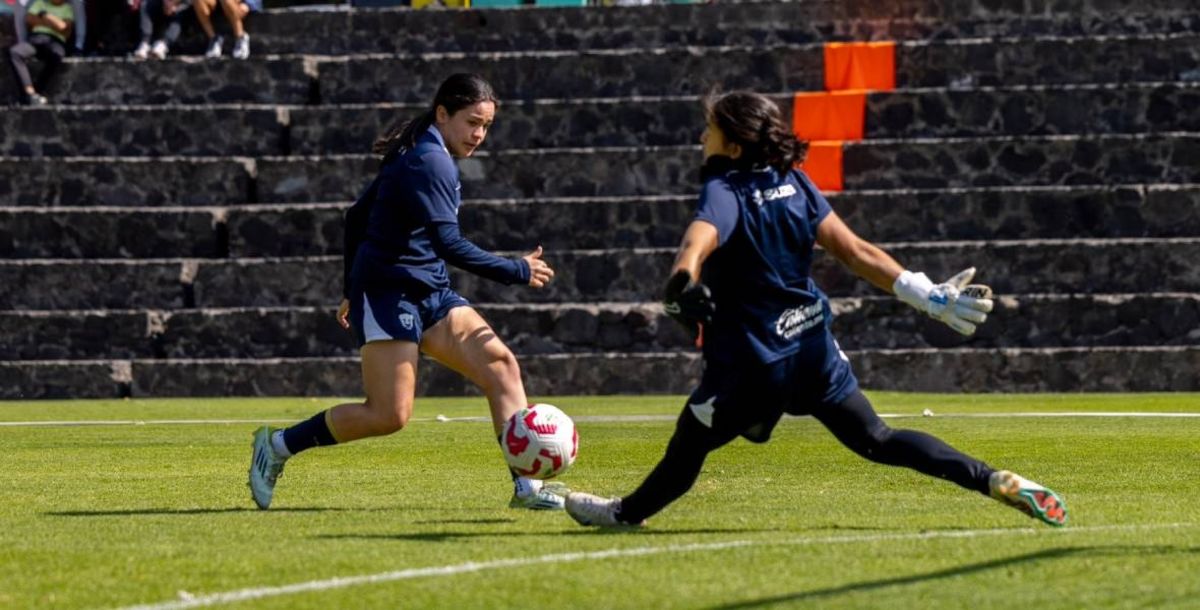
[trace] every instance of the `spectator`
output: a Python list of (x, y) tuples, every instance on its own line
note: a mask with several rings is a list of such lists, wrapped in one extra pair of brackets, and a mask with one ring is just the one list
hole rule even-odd
[[(133, 55), (136, 59), (146, 59), (151, 56), (157, 59), (165, 59), (169, 52), (169, 48), (179, 37), (181, 30), (181, 15), (189, 6), (189, 0), (142, 0), (140, 8), (140, 20), (141, 40)], [(156, 24), (160, 25), (166, 23), (160, 38), (151, 44)]]
[[(67, 41), (72, 31), (75, 20), (74, 8), (64, 0), (33, 0), (26, 10), (25, 24), (32, 29), (25, 42), (19, 42), (10, 49), (10, 57), (16, 76), (22, 87), (22, 101), (29, 105), (46, 105), (49, 101), (38, 91), (44, 91), (65, 58)], [(35, 56), (45, 64), (35, 86), (27, 62)]]
[(216, 34), (211, 19), (211, 15), (218, 2), (220, 2), (222, 10), (230, 24), (235, 41), (231, 55), (236, 59), (247, 59), (250, 54), (250, 37), (245, 31), (243, 21), (250, 13), (256, 13), (262, 11), (262, 0), (195, 0), (194, 8), (197, 20), (209, 40), (205, 56), (209, 58), (220, 58), (223, 53), (223, 37)]
[[(17, 43), (26, 42), (28, 37), (26, 19), (28, 0), (16, 0), (13, 4), (14, 26)], [(80, 19), (76, 22), (74, 41), (74, 52), (81, 55), (85, 47), (87, 28), (85, 24), (86, 19)], [(71, 0), (72, 8), (76, 16), (82, 17), (86, 15), (84, 0)]]

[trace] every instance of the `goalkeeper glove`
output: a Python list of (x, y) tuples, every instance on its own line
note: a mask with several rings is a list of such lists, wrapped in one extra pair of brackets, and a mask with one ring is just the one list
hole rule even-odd
[(969, 336), (974, 333), (978, 324), (982, 324), (993, 309), (992, 292), (990, 287), (980, 284), (969, 284), (975, 273), (975, 267), (960, 272), (941, 284), (936, 285), (923, 273), (913, 273), (907, 270), (903, 271), (893, 284), (893, 289), (897, 297), (914, 308), (947, 325), (960, 334)]
[(701, 283), (692, 283), (690, 273), (681, 269), (671, 277), (666, 286), (663, 305), (665, 312), (687, 329), (693, 339), (699, 336), (701, 325), (711, 323), (716, 307), (711, 298), (711, 292), (708, 287)]

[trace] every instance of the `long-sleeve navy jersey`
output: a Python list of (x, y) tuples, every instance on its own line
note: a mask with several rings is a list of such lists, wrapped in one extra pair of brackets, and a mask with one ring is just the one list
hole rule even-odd
[(460, 234), (457, 215), (462, 200), (458, 169), (445, 146), (439, 130), (432, 126), (418, 138), (415, 146), (390, 160), (346, 214), (343, 295), (349, 297), (352, 285), (368, 286), (423, 286), (433, 289), (449, 288), (448, 263), (485, 278), (508, 284), (529, 282), (529, 264), (521, 258), (510, 259), (497, 256), (479, 248)]

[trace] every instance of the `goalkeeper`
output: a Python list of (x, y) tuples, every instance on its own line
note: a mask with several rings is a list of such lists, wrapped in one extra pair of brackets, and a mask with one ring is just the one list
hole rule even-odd
[(637, 490), (622, 498), (606, 498), (576, 491), (567, 496), (565, 509), (580, 524), (606, 526), (639, 524), (690, 490), (708, 454), (739, 436), (765, 443), (783, 413), (813, 415), (847, 448), (873, 462), (910, 468), (997, 499), (1053, 526), (1066, 524), (1066, 506), (1054, 492), (1008, 471), (996, 470), (923, 432), (890, 428), (877, 416), (830, 331), (831, 313), (828, 300), (809, 274), (817, 244), (861, 277), (962, 334), (970, 336), (993, 308), (988, 287), (968, 285), (975, 271), (971, 268), (940, 284), (900, 266), (889, 254), (851, 232), (804, 174), (793, 167), (802, 160), (808, 146), (794, 137), (773, 101), (757, 93), (733, 92), (706, 101), (707, 126), (701, 139), (704, 151), (703, 186), (694, 220), (686, 230), (666, 288), (665, 309), (701, 342), (705, 367), (700, 383), (689, 398), (662, 459)]

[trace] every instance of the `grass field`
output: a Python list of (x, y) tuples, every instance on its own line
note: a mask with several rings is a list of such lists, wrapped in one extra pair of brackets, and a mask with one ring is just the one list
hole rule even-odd
[[(995, 466), (1009, 468), (1059, 490), (1072, 510), (1069, 527), (1054, 530), (982, 496), (903, 470), (867, 463), (843, 448), (810, 418), (786, 419), (765, 447), (738, 441), (712, 456), (694, 490), (639, 531), (601, 531), (577, 527), (565, 514), (508, 510), (510, 486), (488, 424), (477, 418), (487, 413), (482, 399), (419, 399), (414, 422), (399, 435), (306, 453), (288, 464), (270, 511), (255, 510), (245, 485), (254, 421), (297, 421), (332, 402), (306, 399), (0, 402), (0, 608), (54, 607), (423, 608), (986, 608), (1049, 607), (1090, 608), (1198, 607), (1200, 596), (1200, 402), (1199, 395), (923, 395), (872, 393), (880, 413), (902, 415), (890, 425), (926, 430)], [(659, 458), (683, 399), (679, 397), (546, 398), (578, 418), (581, 456), (563, 481), (576, 488), (611, 495), (630, 491)], [(1132, 413), (1191, 414), (1187, 417), (1134, 417)], [(1054, 414), (1046, 417), (997, 417), (1014, 413)], [(113, 425), (65, 425), (106, 421)]]

